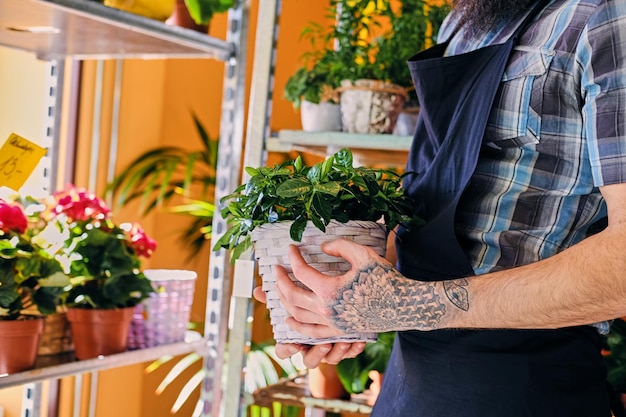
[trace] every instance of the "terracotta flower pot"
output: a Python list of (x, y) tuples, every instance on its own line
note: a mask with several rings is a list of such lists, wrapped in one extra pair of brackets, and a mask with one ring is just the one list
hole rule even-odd
[(107, 355), (124, 352), (127, 348), (130, 323), (133, 317), (134, 307), (115, 309), (92, 309), (70, 308), (67, 312), (67, 318), (70, 323), (75, 350), (75, 356), (79, 359), (95, 358), (101, 355)]
[(36, 317), (23, 320), (14, 320), (8, 321), (0, 320), (0, 375), (19, 372), (31, 369), (35, 366), (40, 336), (44, 328), (44, 321), (43, 317)]

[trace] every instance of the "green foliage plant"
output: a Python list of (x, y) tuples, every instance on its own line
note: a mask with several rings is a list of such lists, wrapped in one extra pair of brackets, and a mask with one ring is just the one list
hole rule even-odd
[(230, 250), (234, 261), (251, 247), (250, 232), (261, 225), (282, 221), (293, 221), (290, 230), (291, 239), (299, 242), (309, 221), (322, 232), (332, 219), (344, 223), (350, 220), (382, 221), (391, 231), (399, 224), (420, 223), (413, 215), (415, 204), (404, 192), (401, 186), (403, 176), (394, 171), (383, 169), (353, 166), (353, 155), (349, 149), (345, 148), (323, 161), (310, 166), (304, 164), (301, 157), (278, 164), (273, 167), (246, 168), (250, 180), (235, 189), (233, 193), (224, 197), (221, 202), (224, 206), (220, 214), (228, 221), (229, 228), (214, 245), (214, 251), (223, 248)]
[(450, 12), (450, 7), (446, 2), (439, 6), (428, 5), (424, 0), (406, 0), (401, 2), (399, 10), (388, 14), (390, 21), (390, 30), (383, 36), (377, 39), (376, 58), (380, 71), (385, 73), (388, 80), (392, 83), (405, 88), (409, 93), (409, 99), (405, 106), (414, 106), (418, 105), (407, 62), (410, 57), (436, 42), (439, 29), (445, 17)]
[(605, 350), (604, 360), (608, 371), (607, 380), (615, 391), (622, 393), (626, 393), (626, 322), (620, 318), (614, 320), (611, 326), (609, 334), (604, 338)]
[(395, 332), (379, 333), (378, 338), (375, 342), (367, 343), (363, 352), (353, 358), (344, 359), (337, 364), (337, 373), (342, 384), (348, 393), (353, 394), (363, 393), (368, 387), (371, 381), (369, 377), (370, 371), (376, 371), (382, 374), (385, 372), (392, 348), (395, 336)]
[[(434, 41), (443, 20), (449, 11), (449, 5), (435, 6), (426, 5), (425, 0), (406, 0), (401, 3), (399, 8), (393, 8), (390, 0), (331, 0), (325, 20), (332, 23), (327, 25), (311, 22), (302, 31), (301, 37), (309, 41), (311, 50), (301, 56), (304, 64), (295, 71), (286, 84), (284, 95), (298, 109), (302, 99), (316, 103), (324, 100), (337, 101), (336, 96), (328, 92), (338, 88), (343, 80), (374, 79), (398, 85), (409, 91), (413, 89), (407, 61), (412, 55), (424, 49)], [(364, 39), (364, 34), (368, 34), (373, 39)]]
[(185, 0), (185, 4), (189, 13), (189, 14), (196, 23), (202, 25), (208, 25), (213, 17), (215, 13), (223, 13), (236, 6), (236, 0)]
[[(211, 226), (215, 207), (213, 203), (213, 190), (215, 185), (218, 141), (210, 137), (199, 118), (193, 113), (193, 119), (201, 144), (200, 149), (190, 150), (175, 146), (167, 146), (150, 149), (137, 157), (121, 170), (107, 187), (108, 191), (112, 193), (115, 206), (124, 206), (133, 201), (139, 201), (141, 213), (145, 215), (159, 208), (166, 208), (172, 212), (192, 217), (192, 222), (182, 231), (181, 240), (192, 247), (195, 253), (207, 242), (211, 234)], [(176, 198), (183, 199), (183, 204), (173, 204)]]
[[(274, 403), (272, 409), (254, 404), (253, 395), (255, 391), (276, 383), (282, 378), (290, 378), (302, 373), (305, 368), (301, 362), (293, 358), (280, 359), (275, 352), (275, 345), (267, 341), (259, 343), (251, 342), (250, 348), (246, 355), (246, 370), (243, 384), (245, 404), (249, 404), (248, 415), (252, 417), (280, 417), (297, 417), (300, 413), (299, 407), (284, 406), (278, 402)], [(199, 369), (186, 381), (170, 410), (172, 414), (179, 412), (183, 405), (191, 398), (192, 394), (200, 385), (206, 376), (206, 371), (200, 365), (203, 357), (195, 351), (179, 358), (170, 355), (164, 355), (151, 363), (143, 370), (147, 374), (154, 372), (163, 366), (172, 363), (171, 367), (156, 389), (156, 395), (163, 394), (175, 382), (179, 382), (184, 378), (183, 374), (194, 367)], [(198, 407), (192, 415), (199, 415), (200, 411)]]

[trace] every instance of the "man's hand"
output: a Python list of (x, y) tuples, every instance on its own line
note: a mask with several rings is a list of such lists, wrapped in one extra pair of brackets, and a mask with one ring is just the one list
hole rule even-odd
[[(289, 247), (289, 260), (295, 277), (308, 288), (300, 288), (290, 278), (284, 268), (278, 266), (274, 267), (278, 294), (282, 304), (289, 314), (285, 321), (293, 330), (314, 338), (328, 338), (357, 333), (376, 333), (399, 330), (430, 330), (440, 328), (452, 303), (445, 298), (442, 283), (428, 283), (412, 280), (402, 276), (389, 262), (376, 254), (372, 249), (348, 240), (338, 239), (324, 244), (322, 248), (325, 253), (342, 258), (351, 264), (351, 269), (343, 275), (328, 277), (307, 264), (296, 246)], [(308, 367), (322, 360), (333, 363), (362, 349), (361, 345), (346, 347), (336, 344), (329, 350), (330, 344), (304, 348), (295, 346), (276, 348), (279, 353), (288, 356), (293, 353), (303, 352)], [(255, 297), (262, 301), (266, 298), (258, 287), (255, 291)]]
[[(303, 357), (303, 363), (308, 368), (315, 368), (322, 362), (336, 364), (344, 359), (355, 357), (362, 352), (365, 346), (365, 342), (358, 342), (354, 343), (341, 343), (312, 345), (288, 344), (276, 343), (276, 353), (278, 357), (285, 359), (297, 354), (301, 353)], [(261, 302), (266, 303), (266, 297), (261, 286), (255, 288), (253, 294), (256, 299)]]

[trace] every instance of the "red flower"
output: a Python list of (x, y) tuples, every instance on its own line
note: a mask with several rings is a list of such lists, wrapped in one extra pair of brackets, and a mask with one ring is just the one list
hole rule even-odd
[(104, 201), (93, 193), (81, 188), (77, 188), (71, 185), (67, 185), (65, 190), (55, 193), (54, 197), (56, 201), (56, 205), (53, 209), (53, 215), (64, 214), (72, 221), (102, 220), (108, 217), (110, 212)]
[(133, 223), (129, 224), (125, 224), (121, 225), (121, 228), (127, 231), (130, 237), (130, 245), (138, 256), (143, 256), (147, 258), (151, 256), (157, 245), (156, 241), (149, 237), (147, 235), (138, 223)]
[(17, 204), (10, 204), (0, 199), (0, 228), (4, 233), (15, 232), (22, 234), (27, 230), (27, 219), (21, 207)]

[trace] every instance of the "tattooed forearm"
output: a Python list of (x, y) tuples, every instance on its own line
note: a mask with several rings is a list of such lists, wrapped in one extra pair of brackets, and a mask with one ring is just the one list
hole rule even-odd
[(467, 289), (465, 288), (468, 284), (467, 279), (462, 279), (452, 280), (443, 282), (444, 290), (447, 297), (455, 306), (465, 311), (469, 311), (469, 297)]
[(436, 329), (442, 318), (446, 313), (446, 308), (437, 291), (442, 283), (419, 283), (404, 277), (389, 264), (371, 264), (358, 271), (355, 280), (342, 289), (335, 304), (331, 306), (336, 326), (348, 332), (357, 331), (378, 332), (394, 330), (425, 329)]

